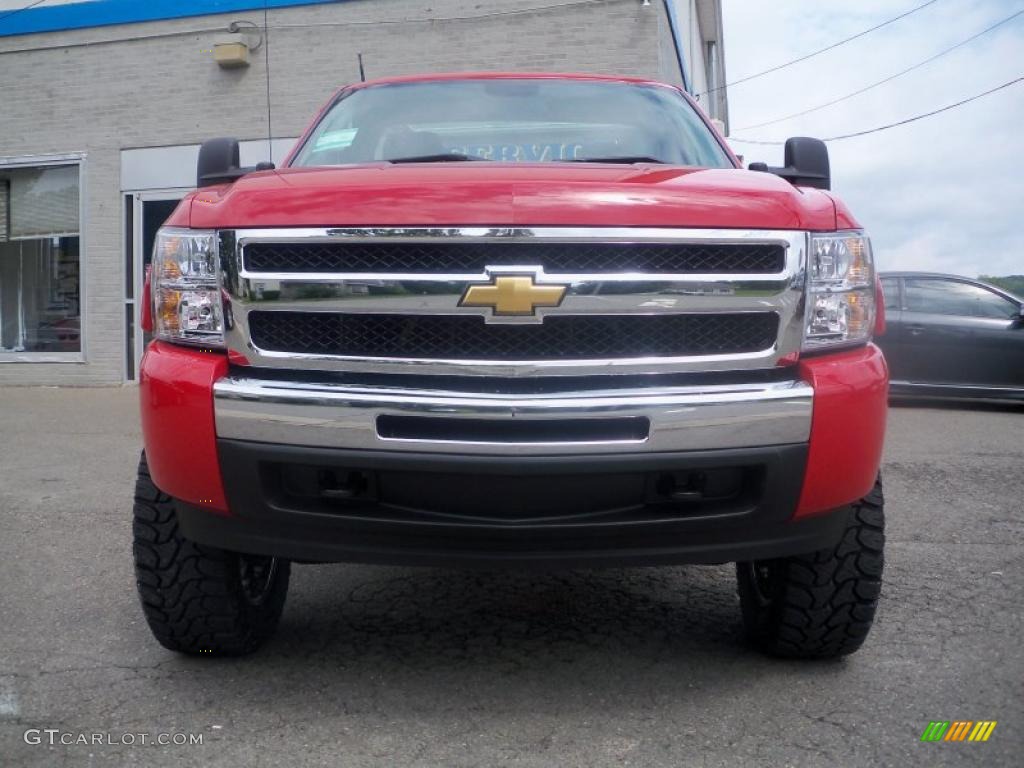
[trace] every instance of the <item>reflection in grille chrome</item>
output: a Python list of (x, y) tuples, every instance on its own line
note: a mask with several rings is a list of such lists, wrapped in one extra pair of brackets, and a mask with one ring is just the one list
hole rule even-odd
[(377, 358), (400, 358), (430, 360), (531, 360), (635, 358), (741, 354), (770, 349), (776, 340), (779, 318), (775, 312), (601, 316), (549, 316), (541, 326), (490, 325), (478, 316), (349, 314), (325, 312), (252, 311), (248, 319), (252, 342), (262, 351), (298, 354)]
[(775, 274), (785, 267), (785, 250), (782, 245), (769, 243), (626, 243), (604, 242), (384, 242), (310, 242), (306, 243), (254, 242), (244, 246), (244, 267), (251, 272), (280, 273), (370, 273), (393, 272), (416, 273), (479, 273), (489, 266), (512, 265), (540, 265), (548, 274), (621, 272), (674, 273)]

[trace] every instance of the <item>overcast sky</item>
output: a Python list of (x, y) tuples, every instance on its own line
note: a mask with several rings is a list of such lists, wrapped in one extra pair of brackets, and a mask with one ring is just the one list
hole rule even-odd
[[(870, 234), (881, 269), (923, 269), (975, 276), (1024, 273), (1024, 88), (1023, 82), (949, 112), (876, 134), (829, 144), (834, 191), (840, 195)], [(1022, 0), (939, 0), (932, 5), (871, 34), (804, 62), (728, 89), (732, 137), (779, 140), (796, 135), (824, 137), (874, 127), (940, 107), (1024, 75), (1024, 16), (917, 70), (859, 96), (808, 115), (762, 128), (743, 128), (808, 108), (858, 89), (923, 60), (1024, 8)], [(917, 6), (924, 0), (723, 0), (727, 80), (732, 81), (823, 47)], [(748, 162), (758, 160), (781, 165), (783, 148), (732, 143)]]

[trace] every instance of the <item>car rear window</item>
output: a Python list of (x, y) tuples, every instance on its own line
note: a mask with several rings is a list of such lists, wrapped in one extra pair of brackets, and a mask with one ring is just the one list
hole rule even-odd
[(1010, 300), (983, 287), (959, 281), (923, 278), (907, 278), (904, 285), (906, 310), (913, 312), (1002, 319), (1014, 317), (1019, 311), (1018, 307)]

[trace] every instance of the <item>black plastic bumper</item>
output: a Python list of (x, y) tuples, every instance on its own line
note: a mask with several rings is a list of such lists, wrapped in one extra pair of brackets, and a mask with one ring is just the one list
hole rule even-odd
[(710, 563), (778, 557), (833, 546), (842, 534), (846, 509), (792, 523), (806, 463), (806, 444), (736, 450), (589, 456), (500, 457), (446, 454), (419, 454), (290, 447), (261, 443), (220, 440), (219, 453), (231, 517), (179, 503), (178, 514), (183, 534), (194, 541), (237, 551), (275, 555), (295, 560), (455, 566), (570, 567)]

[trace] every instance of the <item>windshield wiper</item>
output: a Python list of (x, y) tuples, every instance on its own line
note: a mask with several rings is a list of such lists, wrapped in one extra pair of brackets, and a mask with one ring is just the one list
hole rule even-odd
[(385, 162), (396, 163), (421, 163), (444, 162), (487, 161), (487, 158), (474, 155), (468, 155), (460, 153), (437, 153), (431, 154), (390, 159)]
[[(480, 156), (454, 153), (438, 153), (388, 159), (384, 161), (395, 164), (408, 163), (459, 162), (480, 161), (489, 161), (488, 158)], [(576, 158), (567, 160), (563, 162), (582, 163), (599, 163), (632, 164), (642, 163), (665, 164), (665, 161), (650, 156), (611, 156), (607, 157), (596, 157)]]
[(611, 156), (607, 157), (597, 157), (575, 158), (567, 161), (577, 163), (614, 163), (623, 164), (648, 163), (665, 164), (665, 161), (655, 158), (647, 156)]

